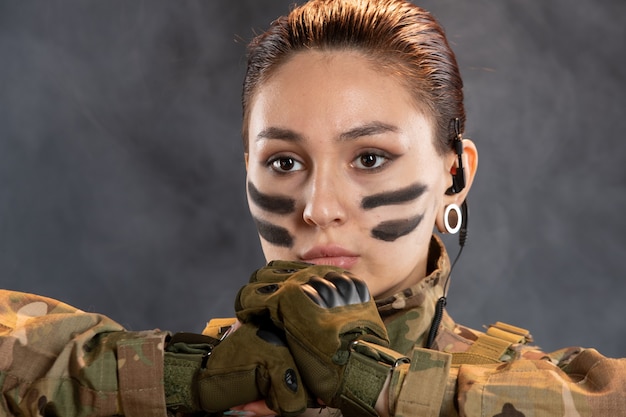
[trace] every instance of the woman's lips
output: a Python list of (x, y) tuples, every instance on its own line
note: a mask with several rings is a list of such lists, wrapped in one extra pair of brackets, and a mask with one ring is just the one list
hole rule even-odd
[(349, 269), (355, 265), (358, 261), (359, 257), (358, 255), (340, 247), (334, 246), (324, 246), (322, 247), (315, 247), (305, 253), (301, 256), (301, 260), (310, 263), (320, 265), (329, 265), (339, 267), (345, 269)]

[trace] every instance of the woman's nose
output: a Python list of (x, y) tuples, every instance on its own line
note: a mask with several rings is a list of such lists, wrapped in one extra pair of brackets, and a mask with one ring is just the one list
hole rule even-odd
[(303, 215), (304, 223), (322, 228), (325, 228), (342, 224), (346, 221), (347, 216), (346, 205), (346, 195), (345, 191), (347, 187), (342, 187), (339, 178), (331, 172), (317, 172), (313, 177), (307, 186), (306, 194), (306, 200)]

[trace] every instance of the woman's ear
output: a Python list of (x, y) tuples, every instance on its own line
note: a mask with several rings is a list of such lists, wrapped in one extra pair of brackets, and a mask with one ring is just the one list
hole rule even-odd
[(245, 165), (246, 173), (248, 169), (249, 156), (248, 152), (244, 152), (244, 157)]
[[(451, 195), (452, 200), (447, 200), (445, 204), (455, 203), (459, 205), (465, 200), (474, 180), (478, 166), (478, 154), (476, 146), (471, 139), (462, 139), (462, 147), (463, 151), (461, 157), (463, 162), (465, 185), (463, 189), (456, 193)], [(451, 174), (455, 172), (458, 168), (458, 162), (455, 162), (451, 169)]]
[[(443, 206), (437, 216), (436, 223), (437, 229), (441, 232), (445, 231), (443, 216), (445, 207), (453, 203), (460, 206), (466, 199), (476, 174), (478, 165), (478, 153), (475, 144), (469, 139), (462, 139), (462, 152), (461, 156), (463, 165), (463, 173), (464, 187), (456, 192), (446, 192), (443, 199)], [(450, 182), (446, 190), (453, 188), (453, 179), (457, 172), (459, 164), (458, 161), (458, 156), (455, 152), (447, 159), (448, 167), (450, 174)]]

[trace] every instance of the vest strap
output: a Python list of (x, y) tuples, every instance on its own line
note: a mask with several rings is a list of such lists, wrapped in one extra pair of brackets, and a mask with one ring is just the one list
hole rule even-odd
[(479, 335), (477, 339), (466, 352), (453, 353), (452, 365), (471, 364), (479, 364), (500, 363), (502, 357), (510, 348), (514, 344), (526, 344), (533, 340), (528, 330), (501, 322), (497, 322), (489, 326), (486, 332)]

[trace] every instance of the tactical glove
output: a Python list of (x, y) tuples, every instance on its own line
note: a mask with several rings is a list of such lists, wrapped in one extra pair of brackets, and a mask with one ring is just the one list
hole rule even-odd
[(185, 412), (205, 411), (214, 412), (227, 410), (232, 407), (265, 398), (269, 408), (284, 416), (293, 416), (301, 414), (307, 407), (306, 393), (291, 355), (286, 344), (283, 331), (266, 321), (267, 323), (245, 324), (221, 341), (205, 336), (186, 334), (177, 334), (169, 341), (165, 354), (164, 380), (167, 408)]
[(385, 328), (364, 282), (340, 268), (294, 262), (273, 261), (252, 276), (249, 284), (243, 287), (238, 293), (235, 306), (239, 320), (248, 323), (270, 318), (274, 324), (285, 330), (287, 342), (308, 389), (327, 405), (341, 409), (344, 416), (359, 415), (376, 415), (373, 407), (393, 364), (402, 359), (400, 355), (386, 348), (389, 343)]

